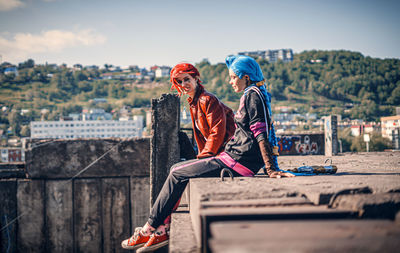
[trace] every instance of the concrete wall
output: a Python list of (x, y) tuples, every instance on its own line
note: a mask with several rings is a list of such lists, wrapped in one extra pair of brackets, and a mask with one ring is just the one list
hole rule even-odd
[(152, 115), (151, 142), (150, 155), (151, 159), (150, 166), (150, 182), (151, 186), (150, 191), (150, 203), (153, 205), (165, 181), (169, 174), (170, 167), (180, 160), (179, 136), (180, 114), (180, 101), (178, 95), (167, 94), (163, 94), (160, 98), (152, 100)]
[[(148, 218), (150, 193), (149, 179), (150, 153), (150, 139), (140, 139), (125, 141), (115, 140), (60, 140), (43, 143), (32, 143), (26, 154), (26, 168), (29, 179), (4, 179), (0, 181), (0, 213), (1, 217), (0, 226), (0, 252), (45, 252), (122, 252), (120, 245), (121, 241), (129, 237), (135, 227), (143, 225)], [(94, 161), (106, 153), (106, 155), (89, 167)]]
[(325, 150), (324, 133), (305, 133), (297, 134), (295, 133), (293, 134), (277, 135), (279, 150), (279, 155), (325, 155)]

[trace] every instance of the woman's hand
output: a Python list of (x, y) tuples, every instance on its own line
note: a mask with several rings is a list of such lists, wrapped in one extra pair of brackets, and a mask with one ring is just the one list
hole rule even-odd
[(295, 177), (295, 175), (291, 173), (280, 171), (275, 171), (271, 169), (267, 170), (267, 173), (270, 178), (274, 178), (289, 177)]

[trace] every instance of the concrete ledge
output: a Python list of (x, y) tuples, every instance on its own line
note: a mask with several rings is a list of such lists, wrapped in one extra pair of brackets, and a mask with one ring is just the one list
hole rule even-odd
[(23, 162), (20, 162), (16, 163), (8, 163), (4, 164), (0, 163), (0, 178), (25, 178), (27, 177), (25, 169), (25, 163)]
[(348, 209), (353, 210), (359, 212), (359, 216), (363, 218), (379, 218), (395, 220), (396, 215), (400, 210), (400, 193), (380, 193), (378, 194), (367, 194), (346, 195), (338, 196), (333, 205), (334, 208), (341, 209)]
[(197, 246), (193, 228), (189, 212), (187, 208), (180, 208), (172, 214), (172, 220), (170, 234), (169, 252), (180, 253), (192, 253), (199, 252), (199, 248)]
[(400, 245), (400, 227), (389, 221), (381, 220), (305, 220), (287, 221), (248, 221), (218, 222), (211, 225), (210, 251), (214, 253), (225, 252), (239, 252), (243, 253), (266, 252), (298, 252), (302, 253), (311, 252), (341, 252), (398, 252)]
[(97, 177), (144, 176), (149, 176), (150, 156), (149, 158), (150, 140), (147, 138), (125, 141), (121, 139), (109, 139), (55, 140), (34, 145), (26, 151), (26, 168), (27, 172), (31, 178), (69, 178), (75, 176), (85, 168), (111, 149), (111, 151), (99, 160), (83, 173), (78, 175), (78, 177)]
[[(339, 169), (335, 175), (301, 176), (294, 178), (271, 179), (263, 175), (259, 174), (252, 178), (243, 178), (239, 177), (232, 180), (222, 181), (218, 178), (199, 178), (190, 180), (190, 213), (198, 247), (204, 252), (231, 252), (213, 241), (212, 227), (216, 224), (229, 224), (233, 222), (246, 221), (242, 226), (253, 221), (284, 222), (295, 220), (303, 221), (305, 228), (308, 221), (319, 220), (321, 224), (331, 219), (349, 221), (350, 228), (352, 222), (362, 218), (386, 219), (399, 220), (399, 205), (398, 197), (400, 186), (400, 158), (396, 158), (392, 153), (367, 153), (334, 157), (334, 163)], [(326, 157), (320, 156), (297, 157), (288, 156), (280, 158), (281, 169), (285, 169), (289, 167), (302, 166), (303, 160), (307, 159), (307, 165), (323, 165)], [(252, 251), (243, 250), (239, 252), (265, 252), (262, 247), (256, 247), (258, 251), (247, 244)], [(343, 237), (345, 251), (352, 249), (352, 244)], [(360, 232), (364, 226), (357, 223), (353, 227)], [(396, 246), (390, 241), (389, 251)], [(270, 249), (276, 252), (278, 243)], [(392, 225), (382, 227), (390, 231)], [(232, 245), (236, 245), (235, 238), (231, 238)], [(327, 252), (341, 252), (334, 249)], [(237, 236), (244, 235), (240, 230)], [(358, 250), (364, 247), (354, 246)], [(328, 204), (331, 204), (332, 208), (328, 208)], [(321, 226), (321, 231), (326, 231)], [(225, 231), (230, 232), (229, 227)], [(305, 252), (310, 249), (306, 247)], [(297, 233), (302, 233), (300, 229)]]

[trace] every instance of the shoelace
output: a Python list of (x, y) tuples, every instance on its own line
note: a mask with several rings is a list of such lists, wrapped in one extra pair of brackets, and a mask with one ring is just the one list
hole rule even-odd
[[(131, 238), (132, 239), (135, 241), (137, 240), (140, 234), (141, 228), (142, 227), (138, 227), (137, 229), (136, 227), (134, 234)], [(131, 242), (130, 240), (129, 244)]]

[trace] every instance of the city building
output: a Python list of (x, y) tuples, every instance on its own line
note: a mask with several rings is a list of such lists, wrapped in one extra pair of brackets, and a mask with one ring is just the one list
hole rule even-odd
[(2, 163), (21, 162), (25, 161), (25, 153), (23, 149), (19, 148), (1, 147), (3, 148), (0, 148), (1, 161)]
[(132, 120), (116, 121), (118, 120), (87, 120), (83, 121), (79, 120), (65, 121), (33, 121), (30, 123), (31, 131), (31, 139), (45, 139), (49, 138), (60, 139), (93, 138), (105, 138), (120, 137), (124, 138), (129, 137), (142, 137), (143, 125), (143, 116), (134, 116)]
[(397, 116), (381, 117), (381, 121), (382, 137), (389, 138), (392, 142), (393, 138), (393, 131), (399, 128), (400, 128), (400, 115), (395, 115)]
[(277, 60), (281, 60), (284, 62), (289, 62), (293, 61), (293, 53), (292, 49), (280, 49), (276, 50), (269, 50), (261, 51), (263, 50), (244, 52), (240, 52), (237, 54), (242, 55), (246, 55), (258, 59), (256, 58), (261, 58), (267, 60), (272, 63), (279, 61)]
[(100, 108), (96, 108), (88, 110), (83, 110), (82, 113), (82, 120), (111, 120), (112, 118), (112, 114), (110, 113), (105, 112), (105, 110)]
[(162, 67), (158, 67), (155, 71), (155, 77), (158, 78), (165, 77), (169, 77), (171, 69), (170, 67), (166, 66), (160, 66)]
[(356, 137), (361, 135), (362, 131), (362, 129), (361, 125), (353, 125), (351, 126), (351, 130), (350, 134), (353, 136), (357, 136)]

